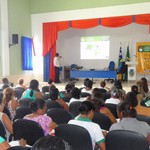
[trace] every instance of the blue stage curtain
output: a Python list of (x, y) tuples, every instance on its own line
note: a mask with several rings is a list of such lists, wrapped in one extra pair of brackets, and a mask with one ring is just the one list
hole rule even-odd
[(51, 59), (50, 55), (50, 51), (48, 54), (44, 56), (44, 81), (47, 82), (49, 78), (50, 70), (50, 57)]
[(33, 70), (32, 54), (32, 39), (27, 37), (23, 37), (22, 35), (21, 40), (21, 49), (22, 63), (22, 69), (25, 70)]

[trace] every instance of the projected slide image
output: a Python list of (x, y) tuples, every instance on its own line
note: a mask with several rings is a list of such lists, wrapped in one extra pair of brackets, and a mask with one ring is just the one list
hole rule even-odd
[(107, 36), (99, 37), (101, 36), (94, 36), (92, 37), (83, 37), (82, 36), (80, 45), (81, 49), (81, 59), (109, 59), (109, 37)]

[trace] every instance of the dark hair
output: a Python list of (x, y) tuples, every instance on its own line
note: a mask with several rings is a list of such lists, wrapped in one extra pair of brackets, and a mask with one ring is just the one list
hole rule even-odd
[(149, 90), (147, 80), (146, 78), (141, 78), (143, 89), (146, 94)]
[(53, 100), (57, 100), (59, 95), (59, 91), (58, 88), (51, 88), (50, 91), (50, 99)]
[(122, 112), (123, 117), (131, 117), (135, 118), (137, 114), (136, 110), (134, 109), (128, 101), (122, 101), (124, 102), (120, 102), (117, 106), (117, 110), (120, 112)]
[(2, 80), (3, 84), (9, 84), (9, 82), (8, 78), (3, 78)]
[(111, 92), (111, 96), (113, 96), (117, 98), (119, 98), (122, 94), (122, 93), (121, 89), (115, 89)]
[(93, 94), (99, 92), (100, 94), (100, 89), (98, 88), (93, 88), (92, 93)]
[(32, 98), (33, 94), (33, 90), (38, 90), (37, 87), (38, 89), (39, 82), (35, 79), (31, 80), (30, 83), (29, 87), (31, 90), (30, 95)]
[(74, 87), (71, 92), (71, 95), (73, 98), (80, 99), (81, 93), (80, 89), (79, 89), (76, 87)]
[(122, 85), (120, 81), (119, 80), (115, 81), (114, 85), (116, 87), (114, 88), (121, 89), (122, 89)]
[(102, 94), (98, 92), (97, 92), (93, 94), (91, 98), (91, 102), (93, 103), (95, 107), (95, 111), (99, 111), (100, 107), (104, 106), (104, 102)]
[(55, 136), (54, 136), (49, 135), (45, 136), (41, 138), (32, 146), (31, 150), (65, 150), (65, 145), (62, 139), (62, 138)]
[(82, 114), (88, 114), (88, 112), (92, 110), (95, 111), (95, 107), (93, 103), (89, 101), (85, 101), (83, 102), (82, 102), (80, 107), (79, 108), (79, 112)]
[(18, 82), (21, 86), (24, 82), (24, 81), (21, 77), (18, 81)]
[(46, 102), (42, 99), (35, 99), (34, 101), (30, 103), (30, 107), (32, 110), (32, 112), (36, 112), (39, 108), (41, 109), (45, 107)]
[(53, 82), (52, 78), (51, 80), (50, 78), (48, 81), (48, 84), (52, 84)]
[(138, 92), (138, 86), (136, 85), (132, 85), (131, 88), (131, 92), (135, 92), (136, 95)]
[(67, 93), (71, 92), (74, 87), (75, 87), (74, 83), (68, 83), (67, 85), (66, 83), (65, 89), (67, 92)]
[(59, 55), (59, 53), (56, 53), (56, 57), (60, 56)]
[(87, 81), (91, 79), (87, 78), (85, 79), (84, 80), (84, 85), (86, 88), (87, 84)]
[(93, 85), (93, 81), (92, 80), (88, 80), (86, 83), (86, 87), (91, 89)]
[(133, 107), (137, 106), (138, 102), (136, 95), (136, 93), (134, 92), (128, 92), (126, 96), (126, 99), (131, 105)]

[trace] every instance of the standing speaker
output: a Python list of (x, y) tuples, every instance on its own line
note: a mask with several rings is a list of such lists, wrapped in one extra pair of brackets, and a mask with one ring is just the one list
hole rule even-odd
[(18, 34), (12, 34), (12, 44), (18, 44)]

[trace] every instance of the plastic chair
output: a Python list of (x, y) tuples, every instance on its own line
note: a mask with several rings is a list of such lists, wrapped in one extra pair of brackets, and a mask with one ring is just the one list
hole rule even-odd
[(31, 102), (32, 102), (32, 100), (27, 98), (23, 98), (19, 100), (19, 103), (20, 107), (29, 107)]
[(8, 150), (31, 150), (31, 148), (30, 147), (18, 146), (14, 146), (7, 149)]
[[(109, 68), (104, 68), (110, 71), (114, 71), (115, 69), (115, 62), (114, 61), (110, 61), (108, 67)], [(109, 79), (111, 78), (103, 80), (106, 81), (111, 81), (112, 84), (114, 81), (114, 79)]]
[(111, 125), (112, 124), (110, 119), (105, 115), (99, 112), (95, 112), (94, 115), (93, 119), (91, 120), (94, 122), (98, 124), (100, 124), (98, 125), (102, 128), (101, 129), (109, 131), (109, 129)]
[(60, 104), (58, 102), (49, 100), (46, 102), (47, 108), (47, 110), (53, 108), (62, 108)]
[(72, 115), (70, 115), (72, 114), (67, 111), (63, 109), (57, 108), (50, 108), (52, 109), (48, 109), (47, 114), (49, 116), (53, 119), (52, 120), (58, 124), (64, 123), (68, 123), (71, 119), (73, 119)]
[(22, 138), (26, 140), (28, 145), (32, 146), (38, 139), (44, 136), (44, 133), (42, 128), (37, 122), (29, 120), (23, 119), (18, 119), (14, 121), (13, 126), (14, 136), (14, 140), (20, 140)]
[(136, 116), (137, 120), (146, 122), (150, 127), (150, 117), (142, 115), (137, 114), (139, 115)]
[(149, 150), (149, 145), (145, 137), (142, 135), (136, 132), (124, 130), (115, 130), (108, 132), (108, 134), (106, 136), (106, 141), (105, 139), (106, 145), (106, 150)]
[(94, 149), (92, 147), (92, 143), (91, 138), (88, 132), (85, 128), (75, 125), (69, 124), (62, 124), (57, 127), (56, 127), (55, 131), (55, 135), (62, 138), (71, 146), (73, 150), (90, 150)]

